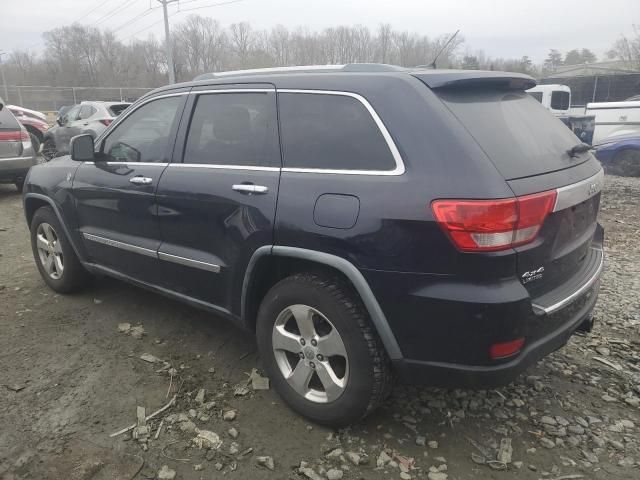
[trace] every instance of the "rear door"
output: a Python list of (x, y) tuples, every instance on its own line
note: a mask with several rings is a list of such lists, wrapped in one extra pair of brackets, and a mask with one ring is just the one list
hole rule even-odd
[(588, 152), (570, 156), (567, 151), (581, 142), (566, 126), (523, 91), (503, 90), (492, 88), (469, 88), (464, 90), (454, 89), (433, 90), (472, 135), (517, 196), (558, 189), (558, 196), (553, 212), (549, 215), (534, 242), (517, 248), (517, 272), (522, 282), (533, 297), (540, 296), (571, 280), (598, 254), (592, 250), (601, 248), (601, 233), (597, 233), (597, 219), (603, 176), (599, 162)]
[(280, 174), (280, 156), (278, 136), (275, 89), (269, 85), (230, 85), (192, 90), (185, 115), (179, 133), (174, 162), (168, 167), (159, 184), (157, 193), (158, 215), (163, 242), (159, 249), (163, 279), (174, 290), (204, 302), (235, 311), (239, 305), (232, 305), (232, 292), (240, 290), (248, 262), (256, 249), (273, 243), (273, 229)]
[(96, 162), (84, 162), (78, 169), (74, 178), (73, 187), (79, 229), (91, 261), (134, 278), (156, 284), (159, 277), (157, 251), (160, 244), (160, 231), (156, 210), (155, 197), (156, 189), (170, 160), (176, 134), (188, 91), (148, 99), (129, 113), (99, 144)]

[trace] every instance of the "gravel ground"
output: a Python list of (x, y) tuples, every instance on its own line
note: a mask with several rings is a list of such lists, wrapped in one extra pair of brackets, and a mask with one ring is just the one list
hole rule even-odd
[[(309, 423), (292, 413), (272, 390), (245, 388), (251, 371), (260, 367), (253, 338), (221, 320), (167, 299), (109, 279), (99, 279), (81, 295), (58, 296), (44, 286), (34, 266), (19, 196), (11, 186), (0, 186), (0, 479), (132, 479), (157, 478), (212, 479), (218, 478), (359, 479), (427, 478), (431, 480), (493, 478), (552, 479), (640, 479), (640, 242), (640, 179), (607, 176), (601, 218), (606, 230), (607, 265), (596, 313), (597, 325), (591, 334), (573, 337), (567, 346), (532, 368), (509, 387), (484, 391), (432, 389), (398, 386), (384, 407), (362, 423), (336, 432)], [(144, 407), (143, 418), (167, 404), (175, 396), (176, 402), (133, 432), (110, 437), (112, 433), (136, 423), (137, 407)]]

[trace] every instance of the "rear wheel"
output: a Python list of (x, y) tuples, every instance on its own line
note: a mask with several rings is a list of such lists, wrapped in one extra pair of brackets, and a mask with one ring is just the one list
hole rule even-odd
[(634, 149), (625, 149), (615, 154), (609, 165), (608, 171), (613, 174), (624, 176), (640, 176), (640, 150)]
[(50, 207), (42, 207), (35, 212), (31, 224), (31, 239), (33, 255), (38, 269), (43, 279), (51, 289), (61, 293), (71, 293), (79, 290), (86, 285), (90, 275), (81, 264), (64, 232), (56, 215)]
[(19, 178), (21, 179), (17, 179), (14, 183), (19, 193), (21, 193), (23, 192), (24, 184), (24, 178)]
[(374, 411), (387, 396), (392, 386), (392, 377), (390, 364), (380, 340), (371, 325), (366, 311), (352, 288), (340, 279), (311, 274), (297, 274), (281, 281), (267, 293), (258, 312), (257, 329), (258, 346), (267, 371), (277, 391), (291, 408), (302, 415), (322, 424), (338, 427), (357, 421)]
[(42, 154), (45, 160), (48, 161), (58, 156), (57, 149), (55, 143), (52, 138), (48, 138), (44, 140), (42, 148)]

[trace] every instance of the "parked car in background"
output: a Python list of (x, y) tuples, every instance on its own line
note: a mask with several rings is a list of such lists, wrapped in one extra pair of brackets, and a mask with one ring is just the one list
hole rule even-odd
[(599, 144), (594, 146), (596, 156), (608, 173), (626, 176), (640, 176), (640, 132), (635, 133), (629, 133), (615, 134), (603, 139)]
[(57, 156), (68, 153), (70, 138), (80, 134), (87, 133), (95, 139), (107, 128), (116, 117), (131, 104), (127, 102), (117, 102), (85, 101), (70, 108), (62, 113), (57, 120), (57, 125), (49, 129), (44, 136), (42, 151), (43, 156), (47, 161)]
[(33, 149), (30, 136), (25, 127), (20, 124), (8, 108), (4, 107), (4, 102), (0, 97), (0, 183), (11, 183), (15, 184), (18, 190), (22, 191), (23, 185), (28, 172), (31, 167), (37, 163), (36, 155)]
[(198, 81), (162, 87), (139, 99), (97, 139), (81, 134), (72, 140), (71, 155), (32, 168), (25, 186), (24, 205), (36, 264), (43, 279), (55, 292), (68, 293), (86, 286), (90, 273), (113, 276), (226, 317), (256, 335), (260, 356), (274, 388), (294, 410), (324, 425), (343, 426), (369, 414), (388, 397), (395, 374), (408, 383), (483, 386), (508, 383), (531, 364), (564, 345), (577, 329), (590, 329), (603, 263), (603, 230), (597, 220), (604, 175), (600, 164), (569, 130), (525, 92), (536, 80), (518, 73), (407, 69), (385, 65), (357, 64), (217, 73)]
[(35, 152), (38, 153), (46, 131), (51, 127), (46, 120), (46, 116), (44, 113), (13, 105), (7, 105), (5, 108), (9, 109), (20, 123), (25, 127), (31, 137), (32, 146)]
[(528, 90), (527, 93), (538, 101), (548, 110), (563, 122), (583, 142), (587, 144), (591, 144), (593, 140), (595, 128), (595, 117), (592, 115), (585, 115), (578, 112), (572, 111), (571, 96), (571, 91), (570, 87), (560, 84), (545, 84), (543, 85), (538, 85)]

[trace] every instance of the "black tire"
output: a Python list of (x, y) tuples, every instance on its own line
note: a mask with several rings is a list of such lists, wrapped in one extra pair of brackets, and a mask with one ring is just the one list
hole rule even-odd
[(59, 155), (54, 140), (51, 138), (46, 138), (43, 143), (42, 150), (42, 155), (46, 162), (51, 160)]
[(636, 149), (625, 149), (616, 153), (609, 165), (607, 169), (608, 173), (621, 176), (640, 176), (640, 150)]
[[(77, 257), (58, 219), (53, 210), (49, 207), (41, 207), (35, 213), (30, 225), (32, 250), (37, 267), (43, 279), (48, 286), (55, 291), (61, 293), (71, 293), (79, 291), (86, 286), (91, 277), (89, 273), (84, 268)], [(61, 248), (61, 253), (63, 268), (58, 278), (53, 278), (47, 271), (38, 251), (38, 238), (37, 240), (39, 226), (48, 224), (52, 227), (57, 238), (56, 242)]]
[[(259, 350), (269, 376), (277, 392), (294, 411), (320, 424), (336, 427), (341, 427), (358, 421), (372, 412), (388, 397), (393, 385), (393, 376), (390, 363), (380, 339), (371, 324), (366, 310), (354, 289), (340, 278), (308, 273), (300, 273), (284, 279), (271, 288), (263, 300), (258, 313), (256, 330)], [(317, 403), (306, 398), (295, 390), (288, 382), (278, 365), (272, 339), (275, 324), (282, 311), (294, 305), (304, 305), (321, 312), (338, 332), (346, 350), (348, 361), (348, 377), (341, 395), (334, 400), (323, 403)]]
[(14, 184), (16, 187), (18, 192), (21, 193), (23, 192), (24, 184), (24, 179), (19, 179), (14, 182)]

